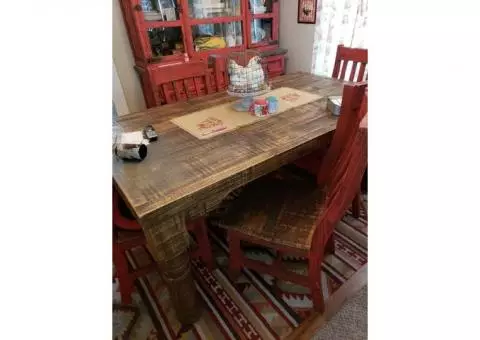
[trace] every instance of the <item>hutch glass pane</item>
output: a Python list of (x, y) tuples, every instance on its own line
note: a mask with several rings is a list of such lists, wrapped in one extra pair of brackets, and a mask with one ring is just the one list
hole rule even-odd
[(140, 4), (146, 21), (172, 21), (179, 20), (178, 11), (176, 10), (177, 6), (177, 0), (140, 0)]
[(213, 24), (204, 24), (192, 26), (192, 31), (195, 51), (199, 51), (230, 47), (234, 47), (242, 45), (242, 26), (240, 21), (236, 22)]
[(272, 40), (272, 27), (273, 19), (254, 19), (251, 23), (251, 39), (252, 44), (268, 42)]
[(168, 27), (166, 28), (152, 28), (147, 31), (151, 46), (152, 52), (152, 57), (158, 57), (172, 55), (183, 55), (185, 52), (182, 36), (182, 32), (181, 27)]
[(240, 16), (241, 14), (240, 6), (241, 0), (189, 0), (189, 9), (190, 17), (197, 19), (210, 18), (215, 17), (236, 16)]
[(249, 0), (249, 7), (250, 11), (252, 14), (256, 14), (271, 13), (272, 11), (272, 4), (273, 0)]

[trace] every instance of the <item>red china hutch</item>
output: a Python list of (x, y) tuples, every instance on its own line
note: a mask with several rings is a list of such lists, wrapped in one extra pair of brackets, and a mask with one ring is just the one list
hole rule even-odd
[(252, 49), (259, 53), (264, 59), (269, 78), (284, 74), (286, 50), (279, 47), (279, 0), (119, 0), (120, 2), (135, 60), (135, 67), (140, 77), (146, 104), (148, 108), (207, 94), (225, 90), (227, 86), (226, 61), (229, 53)]

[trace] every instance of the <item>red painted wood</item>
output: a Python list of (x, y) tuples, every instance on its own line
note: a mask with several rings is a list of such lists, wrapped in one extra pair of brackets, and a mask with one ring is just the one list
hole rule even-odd
[(267, 67), (268, 74), (269, 78), (280, 75), (284, 73), (284, 56), (282, 55), (280, 56), (275, 56), (264, 58), (266, 59)]
[[(167, 67), (157, 67), (156, 69), (152, 69), (154, 73), (154, 82), (157, 84), (182, 80), (186, 78), (197, 77), (201, 77), (205, 76), (206, 70), (203, 62), (199, 62), (191, 61), (185, 64), (174, 65)], [(184, 66), (188, 63), (188, 67)]]
[(181, 87), (182, 85), (182, 83), (178, 81), (174, 81), (173, 84), (175, 95), (177, 101), (180, 101), (184, 99), (184, 94)]
[(334, 235), (332, 232), (332, 234), (327, 242), (325, 246), (325, 250), (327, 254), (328, 253), (333, 254), (335, 249), (334, 239)]
[[(234, 278), (238, 275), (242, 266), (249, 268), (261, 273), (267, 273), (277, 278), (310, 287), (315, 310), (323, 313), (325, 306), (322, 290), (321, 279), (321, 266), (325, 253), (334, 251), (333, 231), (338, 222), (342, 219), (349, 205), (352, 201), (360, 184), (367, 161), (366, 149), (367, 137), (366, 128), (362, 124), (367, 112), (367, 97), (365, 84), (358, 85), (348, 85), (344, 87), (342, 112), (339, 119), (344, 116), (341, 125), (350, 128), (348, 135), (341, 132), (335, 141), (340, 146), (340, 150), (335, 149), (329, 149), (329, 153), (335, 159), (335, 163), (323, 163), (318, 172), (318, 178), (323, 177), (322, 172), (327, 174), (324, 182), (318, 184), (326, 189), (326, 199), (323, 209), (317, 218), (316, 226), (311, 245), (308, 251), (278, 245), (259, 238), (244, 234), (233, 228), (227, 229), (230, 250), (229, 265), (230, 275)], [(272, 248), (281, 253), (291, 253), (308, 258), (308, 277), (296, 274), (283, 267), (280, 259), (276, 259), (272, 265), (268, 265), (262, 262), (246, 258), (243, 254), (240, 245), (242, 241)]]
[(229, 259), (229, 265), (228, 269), (230, 277), (233, 281), (240, 275), (244, 258), (241, 248), (241, 239), (242, 235), (231, 229), (228, 233), (228, 241), (230, 254)]
[[(366, 64), (362, 64), (364, 63), (360, 64), (359, 74), (358, 75), (358, 79), (363, 79), (364, 77), (365, 70), (366, 68)], [(368, 78), (368, 75), (367, 76)]]
[(273, 13), (272, 34), (272, 38), (274, 41), (278, 41), (279, 39), (279, 19), (280, 21), (279, 10), (280, 6), (279, 2), (274, 2), (272, 8)]
[[(173, 63), (169, 65), (155, 64), (148, 65), (146, 72), (142, 67), (137, 67), (141, 76), (142, 86), (148, 108), (160, 105), (173, 103), (179, 100), (187, 100), (187, 95), (195, 97), (219, 91), (224, 91), (228, 83), (228, 74), (226, 66), (227, 57), (220, 55), (215, 55), (210, 57), (210, 66), (206, 60), (193, 60), (188, 63)], [(285, 55), (265, 57), (267, 65), (268, 78), (272, 78), (276, 76), (284, 74), (285, 66)]]
[(128, 35), (135, 61), (137, 64), (145, 60), (148, 47), (144, 43), (140, 36), (139, 26), (135, 19), (133, 11), (134, 4), (129, 0), (120, 0), (120, 5), (124, 19)]
[(331, 143), (325, 156), (322, 160), (320, 167), (316, 169), (317, 177), (317, 182), (320, 184), (325, 184), (332, 167), (338, 160), (344, 147), (354, 136), (355, 131), (366, 112), (358, 109), (367, 86), (366, 82), (359, 84), (344, 87), (342, 98), (342, 105), (335, 132)]
[[(345, 79), (348, 61), (349, 62), (353, 63), (348, 79), (349, 81), (358, 82), (364, 77), (365, 69), (368, 62), (368, 49), (350, 48), (339, 45), (337, 51), (332, 78)], [(320, 150), (305, 157), (296, 162), (295, 165), (304, 169), (312, 173), (316, 173), (322, 163), (331, 164), (335, 162), (335, 155), (338, 155), (339, 149), (343, 142), (343, 139), (348, 137), (352, 127), (347, 124), (340, 116), (335, 133), (334, 141), (332, 145), (336, 152), (329, 153), (328, 157), (324, 160), (324, 150)], [(360, 201), (359, 193), (355, 198), (352, 208), (355, 214), (360, 214), (358, 202)], [(326, 173), (324, 172), (319, 175), (318, 181), (321, 182), (325, 180)], [(355, 80), (355, 74), (358, 63), (360, 65), (359, 74)], [(355, 124), (354, 120), (351, 124)], [(325, 169), (329, 169), (327, 165)]]
[(219, 55), (214, 55), (210, 57), (212, 61), (213, 69), (215, 78), (216, 90), (218, 91), (222, 91), (226, 89), (227, 82), (226, 81), (226, 58)]
[(153, 91), (153, 85), (151, 81), (151, 78), (148, 72), (148, 71), (143, 68), (136, 66), (135, 65), (135, 69), (140, 78), (140, 80), (147, 108), (150, 108), (156, 106), (159, 101), (159, 96), (158, 91)]
[(209, 94), (215, 92), (214, 87), (215, 87), (214, 82), (214, 77), (213, 70), (209, 68), (207, 72), (207, 76), (205, 77), (205, 81), (207, 94)]
[[(145, 275), (153, 270), (157, 270), (157, 265), (155, 261), (149, 266), (141, 268), (135, 270), (131, 270), (126, 256), (127, 251), (139, 246), (145, 246), (147, 243), (143, 232), (140, 225), (134, 220), (123, 216), (120, 209), (120, 197), (113, 187), (112, 210), (112, 214), (114, 238), (112, 246), (112, 257), (116, 271), (116, 275), (119, 281), (122, 303), (129, 304), (132, 302), (131, 295), (134, 289), (134, 281), (138, 278)], [(187, 224), (187, 229), (192, 233), (196, 240), (198, 247), (191, 252), (192, 257), (201, 259), (211, 271), (215, 268), (215, 264), (208, 236), (207, 226), (203, 217)], [(115, 236), (122, 232), (122, 237)]]
[(258, 14), (251, 14), (250, 17), (252, 20), (255, 19), (269, 19), (274, 18), (274, 13), (262, 13)]
[(347, 68), (348, 61), (342, 60), (341, 74), (339, 78), (341, 79), (345, 79), (345, 76)]
[(354, 81), (355, 71), (356, 73), (356, 68), (358, 63), (354, 62), (352, 67), (349, 79), (350, 82), (353, 82)]
[(142, 26), (141, 24), (142, 30), (146, 30), (150, 28), (154, 28), (171, 27), (182, 27), (183, 22), (180, 20), (177, 20), (173, 21), (143, 21)]
[[(337, 48), (336, 58), (332, 75), (333, 79), (334, 78), (345, 80), (345, 76), (347, 67), (349, 63), (353, 65), (352, 66), (349, 77), (350, 81), (360, 82), (364, 81), (364, 76), (365, 68), (368, 63), (368, 49), (352, 48), (347, 48), (340, 44)], [(358, 77), (355, 79), (354, 77), (357, 65), (357, 64), (361, 64)]]
[(355, 218), (359, 218), (360, 216), (361, 204), (361, 200), (360, 195), (356, 195), (353, 200), (352, 203), (352, 214)]
[[(257, 14), (252, 15), (248, 9), (249, 0), (241, 0), (241, 16), (200, 19), (190, 18), (188, 11), (188, 0), (177, 0), (182, 9), (179, 14), (179, 19), (174, 21), (145, 21), (143, 12), (135, 10), (135, 6), (139, 5), (140, 0), (117, 0), (120, 1), (130, 42), (134, 56), (136, 66), (146, 71), (140, 78), (147, 108), (174, 102), (178, 100), (184, 100), (191, 96), (199, 96), (218, 91), (222, 91), (226, 89), (228, 78), (225, 68), (221, 63), (225, 63), (229, 54), (234, 51), (245, 51), (249, 46), (261, 51), (278, 48), (279, 26), (279, 1), (274, 1), (272, 5), (272, 13)], [(241, 46), (232, 48), (217, 49), (205, 51), (194, 51), (192, 31), (192, 25), (212, 23), (223, 23), (241, 20), (242, 24), (243, 40)], [(191, 61), (185, 64), (184, 56), (172, 56), (153, 57), (147, 32), (147, 28), (158, 28), (161, 27), (181, 27), (184, 47)], [(251, 44), (250, 29), (251, 21), (255, 18), (272, 18), (272, 43)], [(285, 56), (269, 59), (268, 76), (270, 78), (283, 74), (285, 67)], [(158, 76), (159, 71), (167, 76), (171, 74), (178, 74), (176, 64), (181, 64), (183, 77), (183, 83), (174, 85), (174, 79), (168, 84), (160, 81), (164, 78)], [(217, 60), (215, 65), (209, 66), (207, 60), (213, 55), (223, 56), (224, 60)], [(204, 73), (200, 76), (196, 75), (197, 69), (194, 61), (203, 62)], [(157, 69), (158, 65), (166, 66), (161, 71)]]

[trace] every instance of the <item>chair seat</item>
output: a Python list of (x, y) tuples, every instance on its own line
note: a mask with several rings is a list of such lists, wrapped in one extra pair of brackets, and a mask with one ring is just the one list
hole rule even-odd
[(137, 231), (123, 230), (119, 228), (114, 228), (114, 234), (113, 232), (114, 239), (115, 241), (120, 243), (144, 238), (144, 234), (142, 230), (141, 229)]
[(298, 176), (282, 176), (280, 171), (276, 176), (269, 176), (263, 177), (245, 186), (236, 199), (228, 202), (218, 214), (211, 217), (211, 223), (222, 228), (235, 228), (238, 232), (274, 245), (304, 250), (310, 249), (310, 245), (318, 216), (324, 208), (324, 193), (316, 184), (314, 178)]

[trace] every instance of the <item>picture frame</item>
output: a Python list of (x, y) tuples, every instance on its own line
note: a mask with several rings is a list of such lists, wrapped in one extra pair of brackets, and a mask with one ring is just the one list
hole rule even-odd
[(316, 20), (317, 2), (317, 0), (298, 0), (298, 6), (297, 23), (306, 24), (315, 24)]

